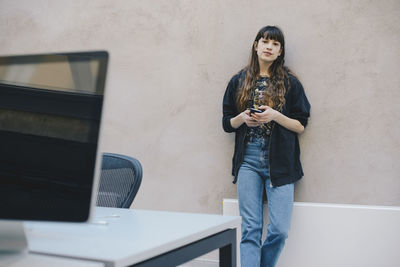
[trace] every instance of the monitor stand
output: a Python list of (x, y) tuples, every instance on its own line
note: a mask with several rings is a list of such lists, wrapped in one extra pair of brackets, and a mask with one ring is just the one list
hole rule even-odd
[(4, 221), (0, 220), (0, 265), (4, 264), (6, 265), (17, 261), (25, 257), (28, 253), (28, 244), (24, 228), (24, 225), (22, 221)]

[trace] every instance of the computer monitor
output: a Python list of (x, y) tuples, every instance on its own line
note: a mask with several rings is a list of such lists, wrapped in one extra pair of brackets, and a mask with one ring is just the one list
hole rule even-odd
[(0, 56), (0, 220), (35, 220), (73, 222), (83, 222), (89, 219), (91, 207), (95, 205), (98, 175), (101, 163), (101, 158), (98, 152), (98, 146), (108, 58), (108, 53), (104, 51), (90, 52), (58, 53), (32, 55)]

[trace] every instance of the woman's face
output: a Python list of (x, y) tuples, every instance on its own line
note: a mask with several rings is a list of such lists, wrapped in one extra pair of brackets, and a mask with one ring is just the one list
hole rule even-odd
[(254, 43), (254, 49), (256, 50), (258, 58), (259, 61), (263, 61), (267, 63), (271, 63), (274, 61), (281, 55), (282, 49), (280, 42), (275, 40), (262, 38), (260, 39)]

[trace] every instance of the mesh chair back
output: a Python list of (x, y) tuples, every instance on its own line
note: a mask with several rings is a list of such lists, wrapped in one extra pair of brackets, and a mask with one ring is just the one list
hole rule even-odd
[(100, 178), (99, 189), (97, 200), (97, 206), (108, 207), (129, 208), (135, 197), (140, 186), (142, 178), (142, 167), (137, 159), (123, 155), (108, 153), (103, 153), (102, 160), (102, 169)]

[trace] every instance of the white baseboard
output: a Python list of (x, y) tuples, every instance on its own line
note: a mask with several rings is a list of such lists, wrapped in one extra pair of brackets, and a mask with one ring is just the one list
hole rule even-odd
[(217, 260), (212, 260), (205, 258), (201, 257), (201, 258), (193, 260), (189, 262), (182, 265), (176, 266), (179, 267), (219, 267), (219, 261)]
[[(309, 203), (296, 202), (294, 205), (291, 228), (286, 244), (278, 263), (277, 267), (364, 267), (400, 267), (400, 207), (380, 206), (352, 205)], [(237, 199), (223, 199), (223, 215), (239, 215)], [(266, 224), (269, 216), (264, 216)], [(267, 212), (266, 204), (264, 211)]]

